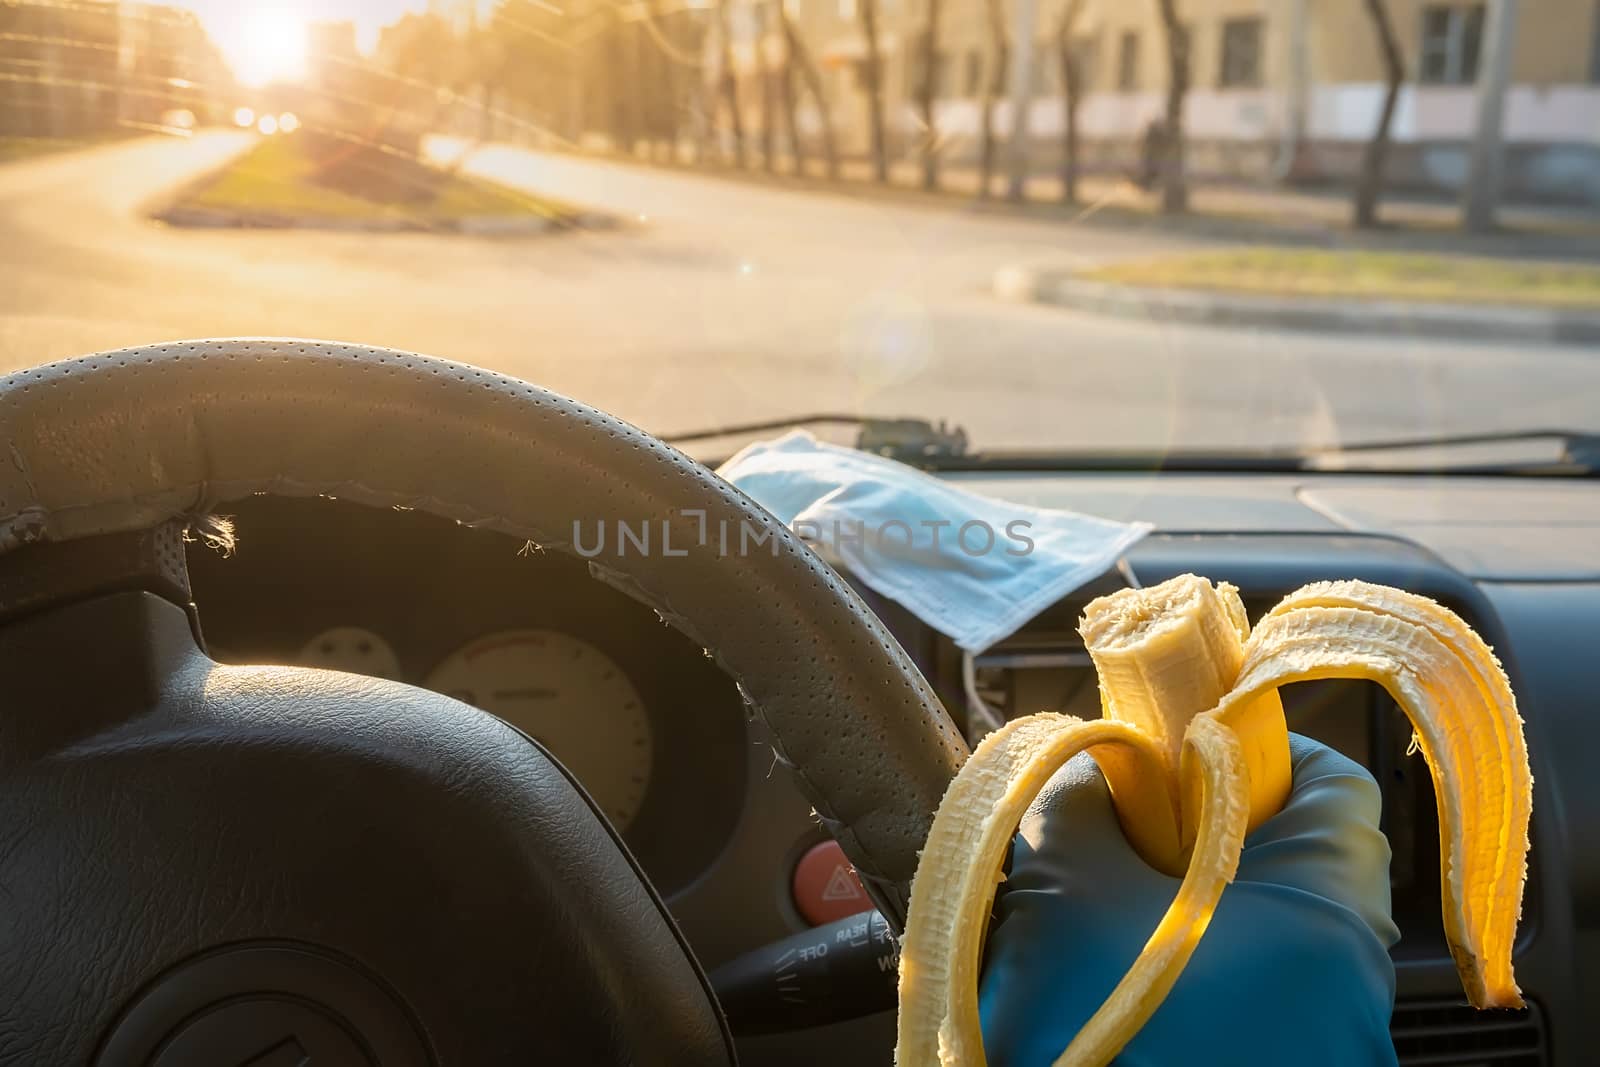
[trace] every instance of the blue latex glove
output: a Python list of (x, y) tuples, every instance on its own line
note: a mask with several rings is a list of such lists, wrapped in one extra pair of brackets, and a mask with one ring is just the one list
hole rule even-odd
[[(1207, 932), (1165, 1002), (1114, 1061), (1118, 1067), (1283, 1065), (1302, 1067), (1396, 1064), (1388, 1028), (1396, 985), (1388, 949), (1400, 938), (1390, 916), (1389, 846), (1378, 828), (1381, 795), (1367, 770), (1316, 742), (1292, 734), (1293, 788), (1286, 808), (1247, 838), (1236, 880), (1225, 891)], [(1103, 777), (1091, 758), (1081, 755), (1055, 776), (1022, 821), (986, 951), (979, 999), (986, 1053), (994, 1067), (1047, 1067), (1109, 994), (1142, 948), (1175, 894), (1180, 882), (1147, 866), (1127, 843), (1118, 824)]]

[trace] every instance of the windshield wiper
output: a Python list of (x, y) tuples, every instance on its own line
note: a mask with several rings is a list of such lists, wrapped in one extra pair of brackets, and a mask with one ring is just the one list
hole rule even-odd
[(828, 424), (854, 426), (858, 428), (855, 448), (910, 463), (961, 457), (967, 454), (968, 437), (964, 429), (941, 420), (936, 424), (926, 419), (907, 417), (883, 417), (841, 413), (812, 413), (761, 421), (731, 424), (672, 434), (663, 435), (662, 440), (676, 446), (695, 442), (753, 435)]
[[(920, 418), (893, 418), (841, 413), (811, 413), (768, 420), (731, 424), (664, 436), (673, 445), (763, 434), (804, 427), (833, 424), (858, 427), (856, 447), (932, 471), (1041, 471), (1078, 469), (1112, 471), (1223, 473), (1291, 473), (1320, 472), (1489, 475), (1562, 475), (1588, 477), (1600, 474), (1600, 433), (1555, 429), (1543, 429), (1371, 440), (1311, 449), (1041, 450), (970, 450), (964, 428)], [(1505, 448), (1544, 442), (1555, 446), (1553, 453), (1506, 457)]]
[[(1557, 430), (1529, 430), (1366, 441), (1324, 448), (1247, 450), (1239, 449), (979, 451), (948, 458), (936, 458), (919, 465), (929, 469), (1035, 471), (1083, 469), (1105, 471), (1220, 473), (1369, 473), (1516, 476), (1524, 475), (1594, 477), (1600, 473), (1600, 433)], [(1519, 447), (1546, 443), (1545, 449)]]
[[(1590, 476), (1600, 473), (1600, 433), (1548, 428), (1517, 431), (1501, 431), (1361, 441), (1330, 448), (1309, 450), (1304, 455), (1305, 470), (1388, 470), (1393, 468), (1434, 470), (1451, 473), (1522, 474), (1560, 474)], [(1496, 448), (1545, 441), (1556, 447), (1555, 455), (1512, 457), (1493, 454)], [(1469, 456), (1449, 459), (1441, 455), (1436, 462), (1406, 464), (1402, 458), (1405, 453), (1446, 453), (1454, 451), (1466, 451)], [(1397, 453), (1398, 463), (1376, 458), (1381, 453)], [(1488, 458), (1470, 459), (1470, 454), (1488, 451)]]

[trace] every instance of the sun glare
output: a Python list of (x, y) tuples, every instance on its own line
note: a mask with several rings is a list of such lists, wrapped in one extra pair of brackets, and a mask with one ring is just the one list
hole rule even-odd
[[(358, 50), (369, 54), (375, 46), (383, 28), (409, 12), (429, 11), (439, 0), (175, 0), (196, 13), (241, 85), (255, 89), (276, 81), (304, 81), (315, 62), (309, 54), (316, 24), (353, 23)], [(495, 6), (495, 0), (477, 0), (478, 14), (485, 19)], [(467, 0), (447, 0), (447, 9), (459, 8)]]
[(238, 16), (215, 28), (216, 39), (242, 85), (257, 87), (276, 81), (293, 81), (302, 79), (306, 73), (307, 49), (307, 22), (302, 14), (285, 8), (259, 7), (239, 11)]

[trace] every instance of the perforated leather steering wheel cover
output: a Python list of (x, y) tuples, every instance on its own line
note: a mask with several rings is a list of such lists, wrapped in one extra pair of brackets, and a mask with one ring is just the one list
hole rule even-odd
[[(574, 400), (486, 370), (407, 352), (345, 344), (263, 339), (223, 339), (126, 349), (55, 363), (0, 378), (0, 425), (8, 450), (0, 469), (0, 553), (27, 543), (146, 528), (176, 516), (202, 514), (248, 493), (337, 496), (376, 506), (408, 507), (570, 551), (575, 528), (591, 537), (597, 521), (671, 526), (674, 555), (657, 552), (590, 559), (594, 573), (645, 601), (706, 649), (737, 683), (770, 732), (776, 749), (896, 930), (903, 919), (910, 883), (932, 814), (967, 749), (933, 693), (894, 639), (834, 572), (757, 504), (701, 466), (642, 431)], [(698, 546), (699, 533), (724, 526), (736, 540), (742, 528), (770, 536), (767, 546), (722, 555), (715, 534)]]

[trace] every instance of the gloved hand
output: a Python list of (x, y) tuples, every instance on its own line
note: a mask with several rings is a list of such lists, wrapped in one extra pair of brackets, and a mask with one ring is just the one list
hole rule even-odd
[[(1368, 771), (1325, 746), (1292, 734), (1293, 789), (1286, 808), (1247, 837), (1236, 880), (1226, 890), (1205, 935), (1164, 1003), (1115, 1060), (1117, 1067), (1296, 1065), (1395, 1065), (1388, 1027), (1396, 987), (1388, 950), (1400, 937), (1390, 915), (1388, 843), (1378, 829), (1380, 794)], [(1074, 759), (1055, 776), (1021, 823), (986, 949), (979, 1000), (986, 1054), (994, 1067), (1048, 1067), (1115, 986), (1160, 921), (1180, 882), (1147, 866), (1123, 838), (1101, 771), (1087, 755)]]

